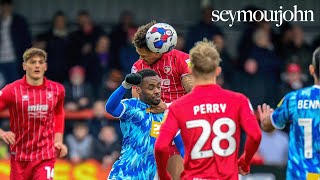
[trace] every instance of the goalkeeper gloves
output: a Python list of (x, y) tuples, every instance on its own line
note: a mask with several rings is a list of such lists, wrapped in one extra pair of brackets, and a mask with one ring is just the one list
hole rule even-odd
[(133, 86), (139, 85), (141, 83), (142, 79), (141, 75), (137, 73), (130, 73), (132, 74), (127, 74), (124, 81), (123, 80), (122, 85), (125, 89), (129, 89)]

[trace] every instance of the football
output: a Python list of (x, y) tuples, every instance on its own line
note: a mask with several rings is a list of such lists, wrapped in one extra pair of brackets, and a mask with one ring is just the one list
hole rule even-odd
[(176, 46), (177, 42), (177, 34), (175, 30), (171, 25), (164, 23), (157, 23), (155, 24), (149, 28), (146, 34), (146, 42), (149, 49), (153, 52), (159, 53), (161, 54), (166, 53), (170, 51)]

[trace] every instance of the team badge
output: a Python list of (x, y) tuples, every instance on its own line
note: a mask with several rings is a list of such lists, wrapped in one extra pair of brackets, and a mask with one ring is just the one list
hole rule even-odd
[(164, 66), (164, 73), (167, 74), (171, 74), (171, 67), (169, 66)]
[(51, 92), (50, 91), (47, 95), (47, 99), (50, 100), (52, 100), (52, 96), (53, 96)]
[(1, 90), (0, 92), (0, 96), (3, 94)]

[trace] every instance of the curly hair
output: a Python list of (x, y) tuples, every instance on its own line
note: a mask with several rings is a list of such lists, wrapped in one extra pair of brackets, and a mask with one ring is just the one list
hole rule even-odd
[(134, 36), (132, 42), (135, 47), (140, 48), (146, 48), (148, 49), (146, 41), (146, 34), (149, 28), (155, 24), (156, 24), (156, 21), (151, 21), (150, 23), (140, 26)]

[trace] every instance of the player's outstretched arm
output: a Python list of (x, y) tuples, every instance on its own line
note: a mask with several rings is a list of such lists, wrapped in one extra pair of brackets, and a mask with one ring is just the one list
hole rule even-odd
[(126, 75), (125, 80), (123, 81), (121, 86), (119, 87), (112, 93), (107, 102), (105, 108), (108, 113), (115, 117), (119, 117), (123, 111), (124, 109), (124, 105), (120, 102), (127, 91), (129, 89), (133, 86), (135, 85), (139, 85), (141, 82), (141, 77), (139, 74), (135, 73), (131, 73), (131, 74)]

